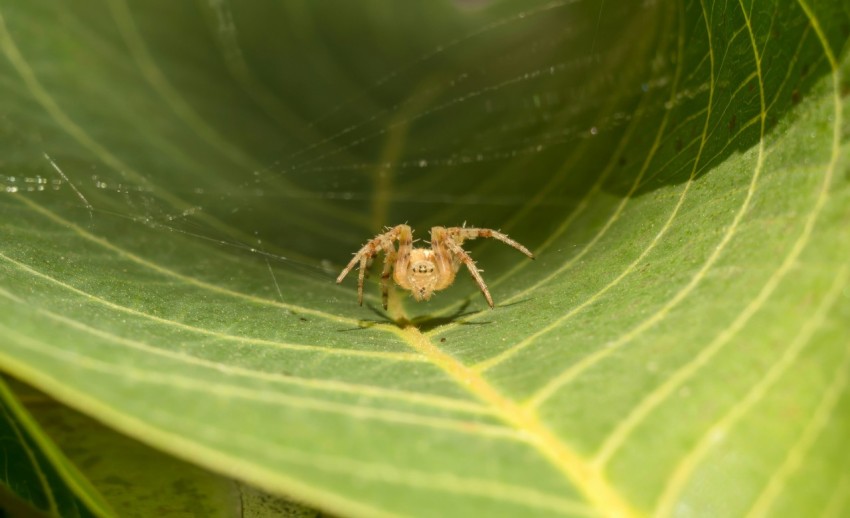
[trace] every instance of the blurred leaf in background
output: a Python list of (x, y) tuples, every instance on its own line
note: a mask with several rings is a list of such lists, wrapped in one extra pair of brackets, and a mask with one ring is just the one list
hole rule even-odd
[[(265, 494), (283, 495), (338, 515), (492, 516), (845, 515), (850, 507), (850, 323), (850, 123), (850, 9), (837, 0), (711, 2), (497, 1), (298, 1), (278, 2), (78, 0), (72, 3), (0, 1), (0, 370), (147, 446), (136, 445), (68, 410), (39, 411), (20, 386), (4, 395), (6, 456), (21, 465), (3, 480), (5, 491), (51, 514), (108, 515), (159, 495), (175, 516), (192, 501), (206, 513), (276, 514), (288, 505)], [(498, 227), (531, 248), (539, 259), (532, 263), (507, 247), (469, 243), (497, 304), (492, 312), (466, 274), (427, 304), (395, 291), (384, 313), (374, 271), (361, 309), (356, 302), (356, 281), (333, 282), (350, 255), (384, 226), (408, 222), (424, 241), (432, 225)], [(97, 473), (130, 473), (135, 465), (141, 475), (123, 495), (120, 481)], [(65, 470), (84, 481), (43, 474)]]
[(65, 516), (92, 516), (103, 515), (113, 512), (88, 482), (41, 431), (30, 415), (20, 404), (7, 385), (0, 380), (0, 430), (3, 471), (2, 487), (5, 497), (0, 502), (5, 502), (11, 497), (17, 496), (24, 502), (16, 503), (20, 513), (24, 508), (22, 504), (26, 502), (46, 515)]

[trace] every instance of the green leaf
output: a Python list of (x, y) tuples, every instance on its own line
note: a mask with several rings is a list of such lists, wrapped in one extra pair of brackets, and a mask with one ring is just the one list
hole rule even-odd
[(1, 460), (4, 467), (0, 483), (6, 491), (15, 495), (35, 508), (51, 516), (77, 517), (110, 516), (114, 514), (102, 497), (57, 448), (50, 438), (44, 435), (38, 425), (12, 392), (4, 380), (0, 378), (0, 437), (2, 437)]
[[(275, 498), (256, 489), (204, 470), (155, 450), (116, 432), (28, 387), (17, 383), (11, 385), (15, 407), (32, 416), (27, 418), (27, 424), (34, 430), (33, 435), (50, 437), (49, 448), (45, 448), (46, 463), (55, 462), (59, 470), (72, 463), (71, 473), (81, 472), (87, 480), (82, 488), (92, 492), (93, 499), (102, 503), (104, 499), (110, 504), (101, 504), (100, 513), (121, 516), (202, 516), (217, 517), (242, 516), (250, 517), (269, 516), (270, 508), (279, 516), (315, 516), (315, 512), (299, 506), (293, 502)], [(57, 446), (67, 455), (50, 455)], [(69, 490), (78, 491), (77, 487), (69, 482)], [(59, 515), (70, 516), (74, 514), (65, 510)], [(102, 509), (115, 509), (108, 513)]]
[[(850, 502), (850, 454), (845, 446), (850, 417), (850, 152), (850, 11), (839, 1), (532, 2), (292, 2), (277, 3), (84, 0), (72, 4), (41, 1), (0, 3), (0, 185), (0, 368), (115, 429), (184, 460), (342, 515), (787, 515), (845, 515)], [(397, 289), (384, 313), (374, 265), (363, 309), (357, 306), (356, 280), (333, 281), (353, 253), (384, 226), (407, 221), (425, 241), (432, 225), (500, 228), (535, 252), (535, 262), (498, 243), (468, 242), (497, 305), (491, 312), (466, 272), (430, 302), (417, 303)]]

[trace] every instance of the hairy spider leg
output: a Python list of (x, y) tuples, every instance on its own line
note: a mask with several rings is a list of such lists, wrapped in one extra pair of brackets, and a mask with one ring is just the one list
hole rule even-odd
[(451, 236), (458, 245), (462, 245), (464, 241), (468, 239), (485, 238), (491, 238), (496, 239), (516, 249), (532, 259), (535, 257), (528, 249), (505, 234), (495, 230), (480, 228), (452, 227), (445, 230)]
[(374, 250), (369, 253), (361, 256), (358, 272), (358, 304), (362, 307), (363, 299), (363, 288), (366, 270), (368, 266), (368, 262), (369, 258), (377, 254), (377, 250)]
[[(378, 235), (363, 245), (359, 251), (355, 253), (352, 259), (338, 277), (336, 281), (339, 284), (355, 265), (359, 263), (358, 282), (358, 302), (362, 307), (363, 297), (363, 288), (368, 261), (382, 251), (385, 253), (382, 277), (382, 289), (388, 289), (388, 281), (384, 282), (384, 277), (393, 265), (396, 252), (393, 241), (404, 235), (408, 245), (412, 240), (412, 233), (408, 225), (399, 225), (383, 233)], [(384, 291), (384, 308), (387, 308), (387, 295)]]
[(392, 268), (396, 258), (396, 252), (389, 252), (385, 254), (383, 268), (381, 278), (382, 305), (385, 310), (388, 308), (388, 296), (390, 285), (392, 284), (391, 280)]
[(466, 268), (475, 280), (484, 295), (488, 305), (493, 309), (493, 297), (490, 296), (490, 290), (487, 289), (487, 285), (484, 280), (475, 263), (466, 251), (453, 239), (448, 239), (445, 244), (455, 257), (459, 261), (456, 268), (460, 268), (460, 263), (466, 264)]
[(441, 280), (435, 287), (435, 291), (444, 289), (453, 283), (460, 266), (460, 261), (454, 258), (452, 249), (448, 246), (451, 239), (447, 233), (446, 228), (442, 227), (432, 227), (430, 232), (431, 236), (431, 248), (434, 253), (434, 262), (438, 270), (442, 273)]
[[(491, 229), (464, 227), (433, 227), (432, 232), (432, 246), (435, 250), (439, 247), (444, 250), (448, 251), (453, 258), (452, 271), (456, 273), (461, 263), (465, 264), (481, 290), (489, 306), (493, 308), (494, 304), (488, 289), (479, 271), (471, 257), (461, 246), (465, 240), (480, 238), (494, 238), (518, 250), (534, 260), (533, 254), (528, 249), (505, 234)], [(453, 274), (442, 287), (450, 285), (454, 278)]]
[(396, 260), (394, 266), (394, 277), (395, 281), (401, 288), (409, 290), (412, 288), (406, 276), (408, 267), (410, 262), (410, 258), (413, 247), (412, 229), (406, 224), (395, 226), (396, 233), (396, 237), (398, 241), (398, 251)]

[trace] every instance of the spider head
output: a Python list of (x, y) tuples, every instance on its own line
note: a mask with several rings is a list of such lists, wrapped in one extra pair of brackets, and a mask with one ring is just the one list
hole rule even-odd
[(408, 267), (407, 278), (414, 299), (418, 301), (430, 299), (434, 291), (439, 279), (439, 271), (435, 262), (433, 254), (430, 250), (415, 250), (411, 255), (411, 260)]

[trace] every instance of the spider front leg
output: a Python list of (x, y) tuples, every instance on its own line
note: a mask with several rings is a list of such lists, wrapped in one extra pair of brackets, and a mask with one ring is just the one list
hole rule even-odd
[[(378, 235), (366, 243), (354, 256), (335, 281), (339, 284), (352, 269), (355, 265), (359, 263), (358, 287), (358, 302), (362, 307), (363, 297), (363, 287), (368, 261), (382, 251), (385, 253), (385, 262), (382, 277), (382, 290), (386, 286), (384, 278), (385, 274), (389, 280), (387, 273), (393, 264), (396, 253), (393, 241), (399, 239), (399, 235), (405, 233), (410, 236), (410, 228), (406, 225), (399, 225), (386, 232)], [(386, 309), (386, 296), (384, 299), (384, 306)]]
[[(461, 246), (465, 240), (479, 237), (496, 239), (520, 251), (534, 260), (533, 254), (527, 248), (500, 232), (492, 229), (459, 227), (444, 228), (435, 226), (432, 230), (432, 247), (439, 256), (450, 255), (453, 273), (457, 271), (461, 263), (465, 264), (481, 290), (491, 309), (495, 306), (487, 287), (474, 262), (466, 251)], [(447, 279), (447, 286), (453, 280), (453, 276)]]
[(491, 238), (496, 239), (520, 251), (533, 260), (535, 256), (524, 246), (511, 238), (505, 234), (495, 230), (482, 228), (452, 227), (445, 230), (449, 234), (458, 245), (462, 245), (464, 241), (468, 239), (485, 238)]
[(336, 280), (337, 284), (340, 284), (344, 278), (359, 261), (358, 292), (358, 302), (362, 307), (363, 291), (363, 286), (365, 273), (369, 259), (377, 255), (379, 249), (373, 243), (374, 240), (369, 242), (361, 248), (343, 270)]
[(454, 239), (445, 239), (444, 245), (456, 259), (465, 264), (481, 290), (490, 308), (494, 308), (494, 302), (484, 281), (479, 271), (471, 257)]

